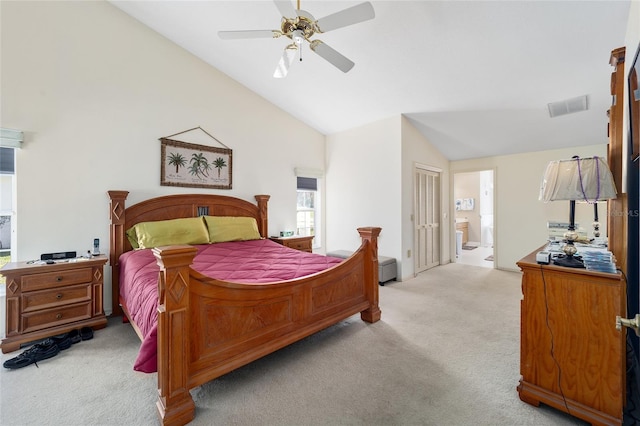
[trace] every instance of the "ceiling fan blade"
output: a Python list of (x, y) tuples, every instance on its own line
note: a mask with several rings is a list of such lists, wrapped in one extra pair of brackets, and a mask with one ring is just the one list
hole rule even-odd
[(219, 31), (218, 34), (221, 39), (240, 39), (263, 38), (276, 38), (281, 36), (283, 34), (279, 31), (275, 30), (240, 30), (238, 31)]
[(324, 17), (317, 20), (317, 25), (321, 33), (322, 32), (326, 32), (354, 24), (375, 18), (375, 12), (370, 2), (365, 2)]
[(294, 18), (296, 15), (295, 9), (294, 9), (293, 5), (290, 0), (274, 0), (274, 2), (280, 13), (283, 17), (290, 18)]
[(281, 57), (273, 76), (275, 78), (283, 78), (287, 76), (289, 68), (293, 62), (296, 56), (297, 48), (293, 45), (288, 45), (284, 50), (282, 57)]
[(319, 40), (314, 40), (310, 45), (310, 47), (313, 51), (336, 67), (345, 73), (352, 69), (355, 64), (350, 60), (323, 42)]

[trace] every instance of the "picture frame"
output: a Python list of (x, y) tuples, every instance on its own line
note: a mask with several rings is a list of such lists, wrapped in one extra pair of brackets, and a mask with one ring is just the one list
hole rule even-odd
[(232, 189), (232, 150), (227, 148), (221, 148), (195, 144), (165, 138), (161, 138), (161, 177), (160, 182), (161, 186), (193, 187), (198, 188), (223, 189)]
[(630, 69), (628, 75), (629, 113), (630, 137), (629, 146), (632, 161), (637, 162), (640, 155), (640, 45), (639, 45)]
[(458, 211), (470, 211), (474, 210), (474, 198), (466, 198), (462, 199), (456, 199), (455, 204), (455, 210)]

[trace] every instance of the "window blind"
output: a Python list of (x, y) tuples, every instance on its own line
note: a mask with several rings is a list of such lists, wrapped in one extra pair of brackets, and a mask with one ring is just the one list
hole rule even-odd
[(297, 189), (302, 190), (308, 190), (317, 191), (317, 179), (315, 178), (301, 177), (297, 177)]
[(15, 163), (14, 159), (15, 153), (13, 148), (0, 148), (0, 174), (15, 174)]

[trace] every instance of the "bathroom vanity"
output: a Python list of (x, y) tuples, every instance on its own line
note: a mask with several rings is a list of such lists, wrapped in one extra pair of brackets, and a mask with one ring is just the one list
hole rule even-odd
[(467, 244), (469, 232), (468, 231), (468, 220), (458, 219), (456, 219), (456, 231), (461, 231), (462, 233), (462, 243), (463, 245)]

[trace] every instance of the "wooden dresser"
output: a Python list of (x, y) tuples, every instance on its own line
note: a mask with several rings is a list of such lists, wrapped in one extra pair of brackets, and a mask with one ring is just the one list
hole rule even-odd
[(49, 265), (24, 262), (7, 263), (0, 271), (6, 278), (6, 336), (2, 341), (2, 353), (18, 350), (21, 344), (60, 334), (83, 327), (103, 328), (108, 323), (103, 309), (103, 269), (108, 257), (102, 256), (68, 262), (61, 262)]
[(616, 316), (626, 317), (626, 286), (621, 274), (602, 273), (550, 265), (538, 265), (535, 259), (536, 251), (517, 262), (522, 271), (521, 332), (520, 383), (517, 388), (521, 400), (537, 407), (541, 402), (594, 424), (611, 425), (622, 425), (623, 409), (626, 399), (626, 379), (625, 375), (626, 355), (626, 331), (616, 329)]
[(312, 251), (312, 241), (315, 236), (294, 236), (290, 237), (270, 237), (271, 240), (278, 243), (283, 245), (294, 249), (311, 253)]

